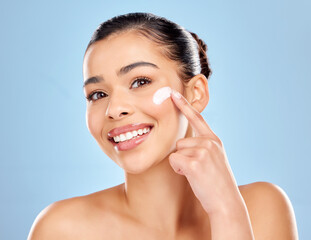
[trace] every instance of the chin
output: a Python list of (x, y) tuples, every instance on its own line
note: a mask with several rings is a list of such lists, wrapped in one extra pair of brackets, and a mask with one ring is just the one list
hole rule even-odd
[[(129, 161), (120, 160), (116, 163), (127, 173), (134, 174), (140, 174), (145, 172), (153, 166), (152, 162), (146, 162), (146, 159), (145, 159), (141, 161), (138, 160), (134, 161), (129, 160)], [(149, 160), (151, 160), (150, 158)]]
[(126, 172), (132, 174), (141, 174), (155, 167), (163, 161), (165, 161), (165, 160), (172, 151), (172, 149), (175, 149), (175, 145), (170, 148), (164, 147), (168, 145), (163, 144), (161, 148), (153, 149), (149, 149), (145, 151), (139, 153), (137, 152), (132, 154), (124, 155), (112, 158), (111, 159), (121, 168)]

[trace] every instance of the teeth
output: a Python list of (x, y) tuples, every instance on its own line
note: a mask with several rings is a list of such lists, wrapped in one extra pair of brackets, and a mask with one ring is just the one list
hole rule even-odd
[(131, 131), (133, 132), (129, 132), (121, 134), (118, 136), (113, 137), (114, 141), (117, 142), (124, 142), (124, 141), (132, 139), (134, 137), (139, 136), (137, 135), (142, 135), (149, 132), (150, 131), (150, 127), (145, 127), (147, 128)]
[(121, 142), (126, 141), (126, 136), (123, 134), (120, 135), (120, 140)]
[(120, 142), (121, 141), (119, 136), (117, 136), (113, 139), (117, 142)]
[(126, 135), (126, 139), (131, 139), (133, 136), (131, 132), (127, 132)]

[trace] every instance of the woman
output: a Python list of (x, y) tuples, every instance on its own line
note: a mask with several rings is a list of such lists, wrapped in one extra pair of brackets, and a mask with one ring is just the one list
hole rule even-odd
[(211, 73), (206, 54), (206, 45), (193, 33), (166, 19), (144, 13), (135, 13), (115, 17), (101, 24), (94, 33), (86, 51), (83, 64), (84, 90), (87, 100), (87, 110), (86, 115), (88, 129), (103, 151), (125, 171), (125, 183), (111, 188), (88, 195), (59, 201), (50, 205), (39, 214), (29, 235), (29, 240), (46, 239), (223, 239), (275, 239), (298, 239), (294, 213), (290, 202), (284, 191), (271, 183), (259, 182), (238, 186), (231, 171), (222, 141), (213, 132), (200, 114), (209, 102), (208, 80)]

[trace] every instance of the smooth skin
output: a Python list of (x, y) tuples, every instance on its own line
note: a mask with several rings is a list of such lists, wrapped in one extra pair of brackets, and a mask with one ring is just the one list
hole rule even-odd
[[(98, 91), (87, 104), (86, 118), (88, 129), (103, 151), (125, 171), (125, 183), (111, 188), (84, 196), (59, 201), (52, 204), (42, 211), (35, 220), (27, 240), (74, 239), (188, 239), (216, 240), (224, 239), (289, 240), (298, 239), (295, 215), (289, 199), (281, 188), (269, 182), (259, 182), (238, 186), (230, 167), (223, 143), (212, 130), (201, 115), (209, 100), (208, 81), (204, 75), (199, 74), (192, 78), (187, 84), (183, 84), (178, 75), (179, 65), (163, 56), (163, 48), (132, 30), (111, 36), (93, 44), (86, 53), (83, 65), (84, 80), (96, 76), (103, 80), (84, 86), (85, 96)], [(128, 151), (117, 151), (107, 139), (108, 132), (113, 128), (136, 122), (155, 124), (149, 135), (143, 143)], [(157, 106), (152, 101), (152, 96), (158, 89), (167, 86), (182, 94), (180, 98), (173, 96)], [(128, 71), (119, 71), (125, 66), (142, 61), (151, 63), (158, 67), (143, 65), (137, 66)], [(143, 76), (152, 82), (136, 79)]]

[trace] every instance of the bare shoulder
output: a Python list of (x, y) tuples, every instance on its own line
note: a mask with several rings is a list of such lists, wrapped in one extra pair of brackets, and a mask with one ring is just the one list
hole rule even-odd
[[(107, 189), (84, 196), (75, 197), (55, 202), (51, 204), (41, 211), (35, 220), (28, 236), (28, 240), (70, 239), (104, 239), (102, 236), (103, 232), (99, 231), (93, 231), (98, 227), (104, 232), (103, 226), (109, 227), (117, 213), (117, 211), (120, 206), (118, 202), (118, 196), (121, 184), (112, 188)], [(98, 226), (99, 221), (102, 226)]]
[(79, 197), (74, 197), (76, 198), (67, 199), (55, 202), (51, 204), (41, 211), (35, 220), (32, 227), (28, 238), (29, 240), (46, 239), (68, 239), (68, 233), (70, 229), (74, 224), (73, 221), (75, 221), (76, 217), (81, 214), (81, 206), (83, 206), (83, 200)]
[(247, 207), (250, 217), (255, 237), (255, 239), (278, 239), (289, 240), (298, 239), (298, 235), (294, 211), (290, 200), (284, 190), (280, 187), (274, 184), (267, 182), (255, 182), (248, 184), (239, 186), (239, 189)]

